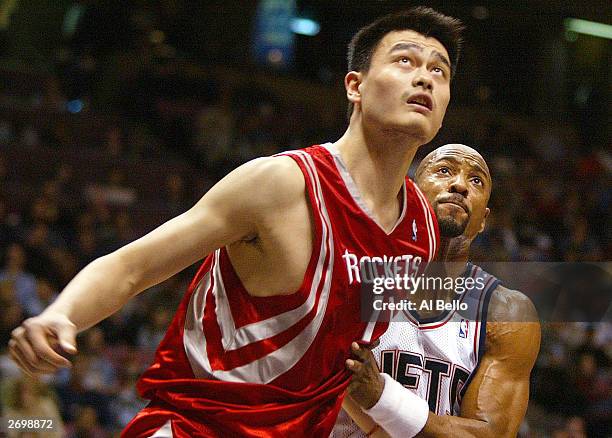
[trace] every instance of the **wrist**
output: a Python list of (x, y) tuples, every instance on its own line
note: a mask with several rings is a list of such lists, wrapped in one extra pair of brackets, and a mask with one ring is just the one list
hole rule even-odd
[(372, 419), (388, 432), (391, 437), (412, 437), (419, 433), (424, 427), (427, 421), (429, 414), (429, 406), (427, 402), (419, 397), (384, 373), (381, 374), (384, 380), (384, 387), (381, 395), (378, 401), (369, 409), (365, 411)]
[(377, 404), (381, 397), (384, 391), (385, 384), (385, 380), (381, 373), (378, 373), (378, 382), (375, 386), (372, 397), (367, 401), (365, 405), (362, 405), (363, 409), (370, 409)]

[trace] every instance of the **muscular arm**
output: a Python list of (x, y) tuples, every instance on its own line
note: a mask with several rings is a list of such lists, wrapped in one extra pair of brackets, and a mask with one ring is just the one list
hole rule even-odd
[[(417, 437), (515, 437), (526, 410), (529, 397), (529, 376), (538, 354), (540, 341), (540, 327), (535, 309), (529, 299), (519, 292), (500, 287), (493, 294), (489, 307), (489, 320), (487, 324), (486, 352), (483, 356), (477, 371), (462, 400), (460, 416), (441, 416), (430, 412), (425, 425)], [(359, 408), (359, 399), (354, 400), (347, 398), (343, 406), (363, 430), (369, 432), (375, 423), (370, 417)], [(367, 374), (364, 366), (353, 370), (359, 376)], [(390, 436), (383, 430), (379, 430), (371, 436), (380, 437)], [(372, 390), (379, 398), (383, 388)], [(371, 402), (361, 406), (367, 409), (373, 406)], [(370, 386), (380, 385), (371, 381)]]
[[(217, 184), (190, 210), (162, 225), (143, 237), (89, 264), (70, 282), (55, 302), (37, 317), (27, 320), (15, 330), (10, 344), (12, 356), (24, 370), (32, 373), (53, 371), (57, 366), (67, 366), (68, 362), (51, 348), (54, 335), (65, 350), (74, 353), (74, 335), (100, 321), (118, 310), (131, 298), (142, 291), (165, 280), (218, 248), (240, 240), (257, 237), (259, 224), (266, 222), (267, 217), (280, 209), (288, 208), (303, 199), (305, 184), (299, 169), (290, 157), (258, 159), (244, 165), (232, 172)], [(62, 340), (63, 332), (67, 338)]]
[(479, 367), (462, 400), (460, 416), (439, 416), (430, 412), (426, 425), (418, 437), (515, 437), (526, 411), (529, 398), (529, 377), (539, 351), (540, 341), (540, 327), (535, 309), (529, 299), (519, 292), (500, 287), (495, 290), (489, 306), (489, 319), (487, 327), (486, 351), (481, 360)]

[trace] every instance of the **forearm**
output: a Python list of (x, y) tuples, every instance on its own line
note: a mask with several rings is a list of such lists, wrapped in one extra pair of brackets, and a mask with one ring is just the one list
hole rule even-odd
[(85, 330), (119, 310), (132, 297), (138, 292), (135, 279), (128, 269), (128, 264), (123, 262), (121, 253), (115, 252), (93, 261), (80, 271), (77, 275), (66, 287), (58, 297), (42, 314), (52, 313), (64, 315), (76, 326), (78, 331)]

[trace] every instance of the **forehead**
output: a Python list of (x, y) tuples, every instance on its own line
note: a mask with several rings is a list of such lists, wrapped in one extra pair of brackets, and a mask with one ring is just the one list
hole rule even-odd
[(403, 30), (399, 31), (393, 31), (388, 33), (381, 39), (376, 47), (372, 57), (373, 58), (377, 55), (388, 53), (394, 45), (401, 42), (408, 43), (413, 43), (423, 48), (423, 50), (429, 52), (434, 50), (449, 58), (447, 50), (436, 38), (423, 36), (424, 35), (412, 30)]

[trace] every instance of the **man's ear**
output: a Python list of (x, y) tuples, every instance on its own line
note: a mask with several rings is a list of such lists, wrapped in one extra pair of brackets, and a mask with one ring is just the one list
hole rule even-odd
[(490, 209), (488, 208), (485, 209), (485, 214), (483, 219), (481, 223), (481, 227), (480, 228), (479, 233), (483, 232), (484, 229), (486, 224), (486, 220), (490, 212)]
[(362, 81), (362, 72), (350, 71), (345, 75), (344, 82), (345, 87), (347, 95), (347, 99), (354, 104), (360, 102), (361, 98), (359, 87)]

